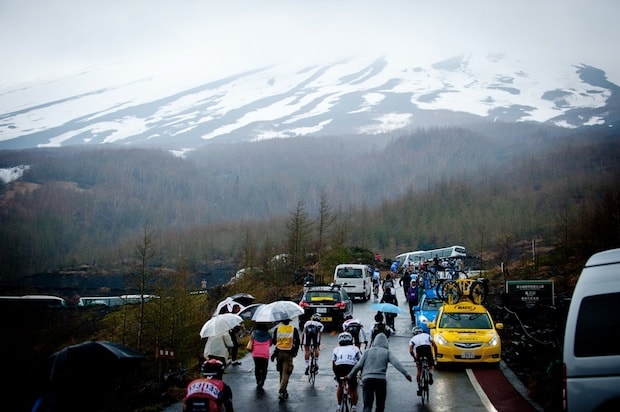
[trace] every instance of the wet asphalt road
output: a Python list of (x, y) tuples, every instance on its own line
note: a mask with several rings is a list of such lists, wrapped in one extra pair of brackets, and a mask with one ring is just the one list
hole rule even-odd
[[(305, 367), (302, 349), (295, 360), (293, 373), (288, 385), (289, 399), (283, 402), (278, 401), (279, 378), (274, 362), (269, 362), (269, 369), (263, 392), (256, 389), (253, 360), (249, 355), (241, 359), (242, 364), (238, 366), (228, 366), (223, 379), (232, 387), (235, 412), (276, 411), (314, 412), (336, 411), (336, 385), (331, 368), (331, 356), (333, 348), (337, 346), (337, 332), (323, 334), (319, 364), (320, 369), (313, 387), (304, 374)], [(387, 373), (387, 390), (386, 411), (488, 411), (501, 410), (506, 408), (493, 406), (480, 387), (476, 388), (475, 374), (463, 368), (438, 369), (434, 374), (434, 383), (430, 391), (430, 403), (422, 407), (420, 400), (416, 395), (416, 384), (408, 382), (404, 376), (391, 365)], [(404, 313), (395, 319), (396, 334), (392, 335), (389, 340), (391, 352), (395, 355), (415, 380), (415, 366), (413, 360), (408, 353), (408, 342), (411, 335), (411, 321), (403, 296), (402, 288), (396, 290), (400, 306)], [(368, 308), (374, 302), (370, 301), (366, 302), (355, 302), (353, 315), (362, 321), (368, 332), (374, 323), (375, 312)], [(167, 408), (164, 412), (182, 412), (182, 403), (177, 403)], [(363, 410), (361, 391), (357, 411)], [(518, 407), (524, 410), (523, 402)]]

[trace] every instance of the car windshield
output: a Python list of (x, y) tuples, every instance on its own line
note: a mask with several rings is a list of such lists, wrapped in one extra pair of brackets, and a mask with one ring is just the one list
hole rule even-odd
[(322, 291), (310, 291), (306, 293), (305, 301), (310, 302), (335, 302), (340, 301), (340, 292)]
[(342, 268), (337, 270), (337, 277), (340, 278), (362, 278), (362, 269), (346, 268)]
[(440, 320), (439, 327), (441, 328), (464, 329), (491, 329), (492, 327), (488, 314), (484, 313), (444, 313)]
[(422, 310), (430, 311), (437, 310), (438, 310), (441, 305), (442, 305), (442, 301), (440, 299), (434, 298), (427, 298), (423, 300)]

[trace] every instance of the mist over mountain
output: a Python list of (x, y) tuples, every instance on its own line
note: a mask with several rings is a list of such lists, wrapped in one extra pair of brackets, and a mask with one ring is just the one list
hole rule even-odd
[(181, 154), (214, 142), (225, 143), (301, 137), (368, 136), (409, 133), (421, 128), (476, 124), (487, 122), (528, 122), (564, 128), (611, 126), (620, 120), (619, 87), (606, 78), (605, 68), (596, 68), (580, 62), (567, 66), (548, 61), (529, 61), (500, 53), (486, 55), (464, 54), (429, 65), (395, 63), (382, 56), (373, 60), (355, 59), (338, 61), (332, 64), (300, 67), (271, 66), (258, 68), (214, 81), (204, 82), (201, 78), (173, 79), (162, 76), (138, 79), (124, 84), (106, 83), (106, 68), (94, 68), (74, 76), (0, 89), (0, 149), (110, 144), (163, 148)]

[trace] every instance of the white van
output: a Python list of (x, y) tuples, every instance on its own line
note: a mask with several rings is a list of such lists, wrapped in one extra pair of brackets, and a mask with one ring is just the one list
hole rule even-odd
[(586, 263), (577, 282), (570, 304), (565, 330), (563, 358), (565, 374), (564, 391), (564, 409), (570, 411), (620, 411), (620, 248), (594, 254)]
[(371, 269), (368, 265), (360, 264), (340, 264), (336, 266), (334, 273), (334, 282), (341, 285), (346, 291), (351, 298), (360, 298), (364, 301), (370, 299), (372, 288), (372, 274)]

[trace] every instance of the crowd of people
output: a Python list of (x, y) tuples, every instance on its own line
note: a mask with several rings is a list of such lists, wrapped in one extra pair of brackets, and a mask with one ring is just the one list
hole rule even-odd
[[(333, 349), (331, 356), (332, 372), (337, 383), (336, 400), (340, 406), (343, 395), (343, 386), (346, 380), (353, 412), (357, 410), (359, 398), (358, 381), (362, 382), (363, 389), (362, 400), (364, 412), (370, 412), (374, 405), (377, 412), (384, 412), (387, 393), (386, 371), (389, 363), (409, 381), (414, 380), (389, 348), (389, 338), (395, 331), (394, 319), (396, 314), (377, 312), (374, 318), (375, 322), (370, 331), (366, 330), (360, 320), (347, 315), (338, 336), (338, 346)], [(257, 390), (262, 391), (267, 375), (269, 360), (276, 363), (276, 369), (279, 375), (279, 398), (282, 403), (289, 398), (288, 385), (294, 368), (293, 363), (301, 348), (304, 352), (305, 374), (309, 374), (311, 350), (318, 361), (320, 354), (321, 337), (325, 329), (320, 314), (316, 313), (299, 330), (290, 319), (283, 320), (269, 333), (269, 324), (257, 323), (251, 333), (247, 348), (252, 355)], [(221, 380), (228, 356), (234, 353), (232, 365), (236, 364), (237, 343), (235, 330), (216, 339), (209, 339), (205, 345), (203, 369), (203, 377), (189, 384), (184, 404), (184, 412), (191, 412), (195, 402), (208, 401), (212, 410), (233, 412), (232, 390)], [(386, 275), (380, 285), (382, 290), (381, 303), (389, 303), (399, 306), (395, 291), (397, 282), (403, 287), (404, 296), (410, 309), (418, 303), (418, 282), (409, 270), (405, 270), (399, 278), (395, 272)], [(409, 342), (409, 353), (414, 359), (417, 366), (416, 378), (420, 395), (420, 359), (425, 356), (432, 370), (434, 364), (433, 360), (436, 347), (430, 336), (415, 325), (412, 330), (413, 335)], [(378, 289), (380, 280), (375, 282)]]

